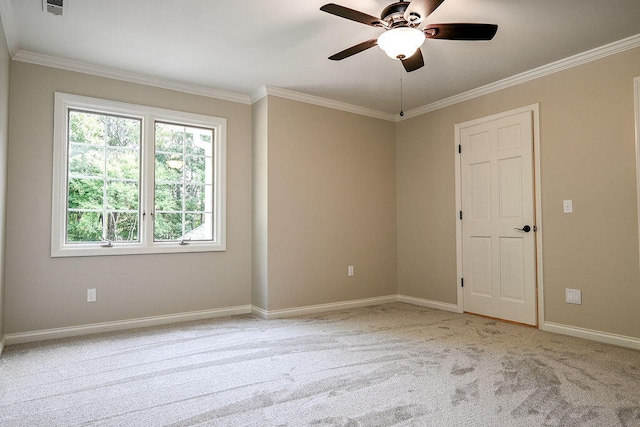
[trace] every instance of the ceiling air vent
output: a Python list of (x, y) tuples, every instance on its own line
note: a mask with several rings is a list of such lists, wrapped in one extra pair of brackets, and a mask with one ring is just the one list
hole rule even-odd
[(43, 8), (43, 12), (47, 12), (57, 16), (64, 16), (64, 11), (63, 2), (68, 0), (42, 0)]

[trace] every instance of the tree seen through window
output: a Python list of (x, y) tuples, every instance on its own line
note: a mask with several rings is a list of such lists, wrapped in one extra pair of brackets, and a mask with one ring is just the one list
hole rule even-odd
[[(140, 206), (141, 123), (139, 119), (72, 110), (69, 115), (67, 225), (67, 243), (107, 242), (136, 242), (140, 240), (139, 229), (141, 211)], [(148, 212), (154, 221), (154, 241), (170, 241), (213, 240), (213, 234), (213, 144), (213, 130), (175, 124), (155, 122), (155, 186), (154, 197), (155, 211)]]
[(69, 111), (69, 122), (67, 222), (67, 242), (139, 241), (139, 198), (141, 121), (137, 119), (127, 118), (81, 111)]
[(156, 122), (155, 127), (155, 206), (154, 241), (173, 240), (213, 240), (212, 216), (213, 208), (213, 184), (212, 179), (213, 157), (213, 133), (211, 129)]

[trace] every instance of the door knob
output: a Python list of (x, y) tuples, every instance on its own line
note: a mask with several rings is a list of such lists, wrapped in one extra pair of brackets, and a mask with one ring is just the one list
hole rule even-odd
[(522, 228), (513, 228), (516, 230), (527, 233), (530, 231), (531, 231), (531, 227), (528, 225), (526, 225)]

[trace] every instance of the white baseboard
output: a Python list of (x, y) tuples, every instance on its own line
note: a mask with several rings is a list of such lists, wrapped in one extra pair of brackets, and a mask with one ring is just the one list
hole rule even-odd
[(11, 334), (7, 334), (3, 340), (3, 345), (5, 338), (8, 345), (52, 339), (63, 338), (82, 335), (123, 330), (144, 327), (155, 326), (187, 321), (202, 320), (212, 318), (251, 313), (251, 305), (241, 306), (166, 315), (148, 317), (119, 321), (96, 323), (92, 324), (35, 331), (22, 333)]
[(545, 322), (540, 326), (540, 330), (571, 336), (614, 345), (640, 350), (640, 339), (621, 335), (614, 334), (598, 331), (549, 322)]
[(462, 313), (459, 307), (455, 304), (446, 303), (414, 297), (407, 296), (403, 295), (398, 295), (397, 301), (414, 305), (426, 307), (440, 310), (458, 313)]
[[(399, 302), (457, 313), (461, 312), (458, 305), (402, 295), (391, 295), (387, 296), (284, 309), (268, 311), (255, 306), (248, 305), (224, 308), (133, 319), (43, 330), (12, 334), (7, 334), (0, 339), (0, 357), (6, 345), (107, 332), (175, 323), (252, 313), (264, 319), (273, 319), (339, 310), (360, 307)], [(540, 327), (541, 330), (625, 347), (640, 350), (640, 339), (636, 338), (548, 322), (544, 322)]]
[[(619, 346), (640, 350), (640, 339), (636, 338), (587, 329), (549, 322), (543, 322), (539, 329), (544, 331), (566, 335)], [(441, 310), (459, 313), (463, 313), (463, 310), (456, 305), (413, 297), (401, 295), (398, 295), (397, 301)]]
[(2, 339), (0, 341), (0, 357), (1, 357), (3, 352), (6, 340), (6, 337), (4, 336), (2, 336)]
[(292, 308), (288, 309), (274, 310), (265, 310), (254, 306), (251, 310), (252, 313), (267, 320), (272, 319), (290, 317), (345, 309), (391, 303), (398, 301), (398, 295), (392, 295), (388, 296), (355, 300), (315, 305)]

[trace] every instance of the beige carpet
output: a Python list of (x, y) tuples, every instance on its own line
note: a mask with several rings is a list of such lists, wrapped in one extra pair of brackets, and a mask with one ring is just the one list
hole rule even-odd
[(243, 316), (7, 347), (0, 363), (0, 426), (7, 426), (392, 426), (640, 426), (640, 352), (476, 317), (396, 303), (303, 317), (266, 321), (250, 316)]

